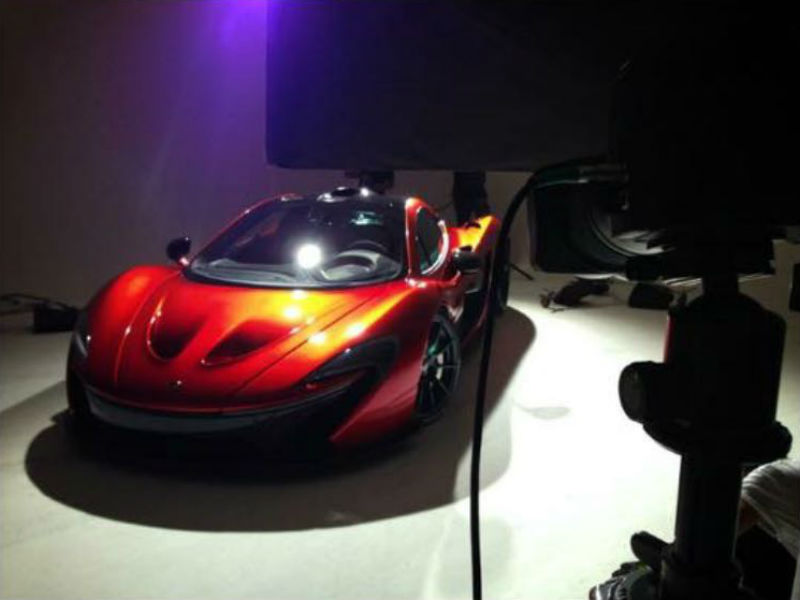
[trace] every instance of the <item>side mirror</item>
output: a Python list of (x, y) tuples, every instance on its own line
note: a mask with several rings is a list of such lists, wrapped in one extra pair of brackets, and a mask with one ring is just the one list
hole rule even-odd
[(180, 264), (185, 264), (187, 255), (189, 254), (191, 247), (191, 239), (187, 236), (176, 238), (169, 242), (166, 248), (166, 253), (169, 259)]
[(482, 271), (484, 259), (478, 254), (470, 250), (458, 249), (452, 253), (453, 264), (457, 270), (466, 275), (474, 274)]

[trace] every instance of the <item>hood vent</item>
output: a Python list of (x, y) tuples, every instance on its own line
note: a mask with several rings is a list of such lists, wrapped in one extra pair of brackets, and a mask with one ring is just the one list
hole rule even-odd
[(210, 366), (226, 363), (242, 357), (267, 345), (283, 337), (290, 331), (286, 325), (280, 326), (270, 322), (253, 320), (242, 324), (220, 341), (204, 359), (203, 364)]
[(165, 360), (169, 360), (178, 356), (194, 337), (202, 325), (202, 320), (164, 319), (159, 308), (152, 318), (148, 339), (149, 346), (154, 355)]

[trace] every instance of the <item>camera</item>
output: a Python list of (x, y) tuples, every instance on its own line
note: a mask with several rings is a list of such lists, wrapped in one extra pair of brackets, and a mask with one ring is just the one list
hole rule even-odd
[(653, 38), (621, 66), (613, 88), (608, 152), (601, 157), (557, 165), (541, 172), (543, 182), (528, 201), (532, 261), (546, 271), (593, 274), (620, 274), (633, 279), (678, 278), (694, 275), (715, 265), (701, 265), (710, 248), (723, 244), (736, 247), (729, 266), (741, 274), (771, 273), (771, 239), (793, 239), (800, 220), (798, 189), (785, 176), (793, 171), (796, 154), (794, 147), (800, 128), (797, 87), (791, 83), (791, 59), (799, 51), (795, 25), (786, 25), (756, 9), (714, 7), (714, 11), (700, 10), (691, 15), (684, 10), (669, 11)]

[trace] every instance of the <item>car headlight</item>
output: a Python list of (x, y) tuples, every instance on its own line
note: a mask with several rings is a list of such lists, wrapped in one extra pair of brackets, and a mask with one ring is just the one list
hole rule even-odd
[(88, 315), (86, 310), (82, 310), (79, 314), (77, 318), (72, 337), (72, 343), (81, 356), (85, 358), (88, 354), (89, 346), (91, 341), (91, 337), (88, 332)]

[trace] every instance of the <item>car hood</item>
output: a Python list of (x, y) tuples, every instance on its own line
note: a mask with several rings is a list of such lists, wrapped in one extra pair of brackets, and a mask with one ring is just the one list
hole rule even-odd
[[(380, 286), (318, 290), (265, 289), (194, 282), (178, 275), (166, 280), (143, 300), (135, 314), (121, 333), (114, 364), (113, 393), (127, 402), (153, 408), (207, 411), (219, 409), (221, 397), (232, 396), (248, 382), (314, 336), (379, 294)], [(307, 365), (309, 371), (317, 365)]]

